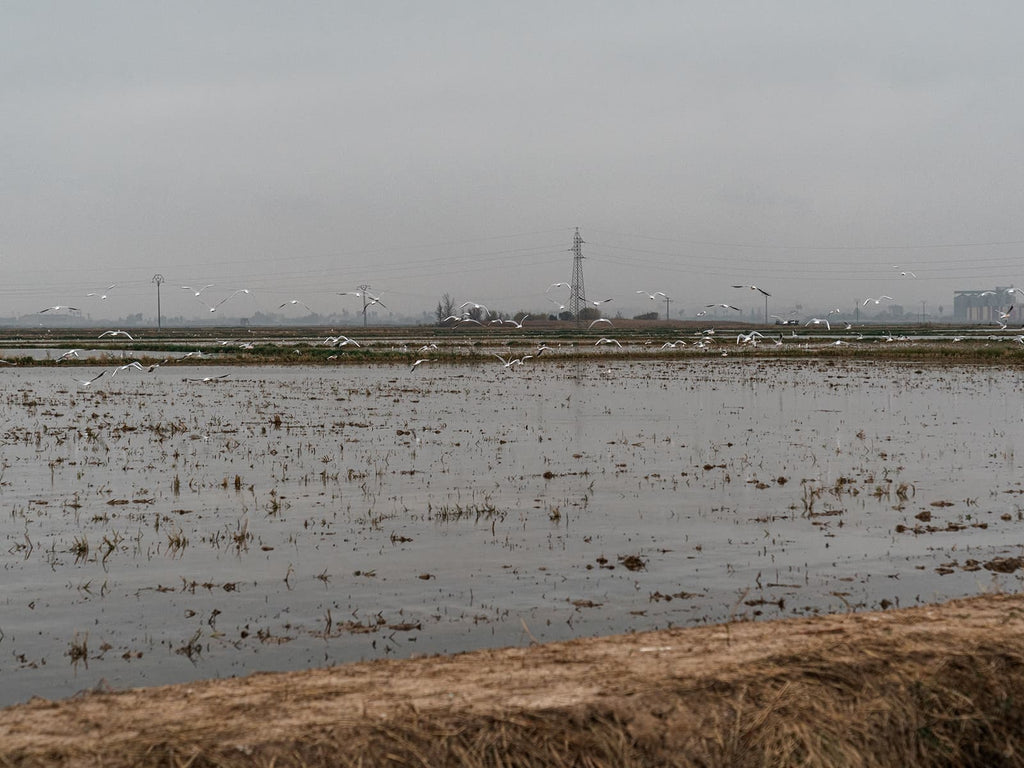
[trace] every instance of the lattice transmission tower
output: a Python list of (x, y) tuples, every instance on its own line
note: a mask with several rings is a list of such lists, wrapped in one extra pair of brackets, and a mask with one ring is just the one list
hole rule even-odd
[(573, 271), (569, 301), (569, 308), (578, 326), (581, 321), (581, 310), (587, 306), (585, 294), (583, 271), (583, 259), (582, 248), (583, 240), (577, 227), (575, 231), (572, 250), (573, 254)]

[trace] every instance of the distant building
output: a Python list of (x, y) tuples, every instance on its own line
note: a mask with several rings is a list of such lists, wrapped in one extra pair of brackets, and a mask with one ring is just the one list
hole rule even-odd
[(1005, 311), (1006, 307), (1014, 303), (1014, 293), (1009, 292), (1012, 287), (997, 287), (993, 289), (966, 290), (954, 291), (954, 298), (953, 319), (957, 322), (980, 323), (995, 323), (1000, 311)]

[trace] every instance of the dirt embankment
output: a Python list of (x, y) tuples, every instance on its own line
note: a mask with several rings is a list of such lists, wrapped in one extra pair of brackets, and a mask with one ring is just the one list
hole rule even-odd
[(907, 610), (701, 627), (401, 661), (380, 661), (321, 670), (88, 695), (59, 703), (39, 700), (0, 711), (0, 765), (205, 766), (409, 765), (634, 766), (669, 765), (738, 766), (1024, 765), (1024, 597), (996, 595)]

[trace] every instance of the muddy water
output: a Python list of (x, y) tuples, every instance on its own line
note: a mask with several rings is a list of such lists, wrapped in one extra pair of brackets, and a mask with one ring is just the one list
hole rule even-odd
[(991, 590), (1018, 590), (1020, 573), (985, 569), (996, 558), (1019, 557), (1024, 526), (1024, 485), (1015, 450), (1024, 436), (1024, 403), (1019, 372), (1003, 369), (855, 363), (743, 361), (716, 358), (682, 362), (603, 362), (472, 367), (218, 368), (126, 371), (83, 388), (63, 369), (2, 370), (0, 502), (0, 704), (67, 696), (98, 685), (121, 688), (288, 669), (695, 624), (913, 605)]

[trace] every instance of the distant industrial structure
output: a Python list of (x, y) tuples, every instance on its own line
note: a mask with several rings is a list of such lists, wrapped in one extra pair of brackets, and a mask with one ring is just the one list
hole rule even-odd
[(983, 323), (995, 322), (1001, 313), (1014, 304), (1015, 289), (1011, 286), (1007, 287), (998, 286), (992, 289), (966, 290), (954, 291), (954, 322)]

